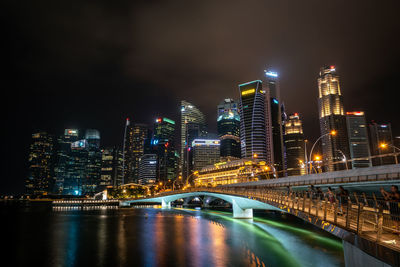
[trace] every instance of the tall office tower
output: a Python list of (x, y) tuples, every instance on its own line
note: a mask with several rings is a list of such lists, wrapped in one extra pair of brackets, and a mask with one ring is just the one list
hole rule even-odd
[(193, 169), (197, 171), (201, 169), (206, 166), (211, 165), (220, 161), (220, 140), (218, 139), (196, 139), (192, 141), (193, 155), (193, 164), (194, 168)]
[[(392, 146), (394, 145), (392, 136), (391, 123), (383, 124), (379, 124), (375, 122), (369, 123), (369, 132), (371, 144), (371, 152), (372, 156), (377, 156), (372, 159), (373, 166), (383, 165), (390, 164), (395, 164), (395, 160), (394, 156), (388, 156), (382, 157), (381, 155), (392, 153), (396, 152)], [(389, 145), (384, 148), (381, 147), (381, 144), (385, 144)]]
[(262, 87), (262, 81), (260, 80), (250, 82), (239, 85), (240, 97), (240, 101), (239, 105), (240, 109), (240, 129), (241, 151), (241, 158), (251, 158), (255, 157), (264, 160), (268, 160), (267, 145), (266, 118), (266, 109), (267, 109), (265, 92)]
[(101, 173), (100, 188), (104, 188), (107, 186), (117, 186), (121, 185), (122, 179), (122, 151), (116, 147), (111, 148), (106, 148), (102, 150), (102, 158)]
[(80, 140), (70, 143), (69, 161), (67, 165), (67, 169), (66, 174), (64, 181), (62, 195), (82, 195), (93, 192), (88, 191), (90, 184), (87, 173), (88, 155), (88, 144), (86, 139), (80, 139)]
[(150, 132), (146, 124), (138, 124), (130, 125), (130, 123), (127, 127), (127, 131), (125, 139), (124, 164), (124, 183), (128, 183), (137, 182), (139, 173), (138, 174), (139, 168), (139, 161), (140, 157), (144, 155), (144, 149), (145, 139), (149, 138)]
[(232, 99), (225, 99), (217, 107), (218, 111), (217, 124), (218, 132), (218, 136), (220, 140), (220, 156), (224, 158), (237, 158), (237, 159), (241, 157), (240, 140), (240, 117), (238, 108), (238, 104)]
[(138, 179), (138, 183), (141, 184), (153, 184), (156, 182), (157, 170), (157, 155), (155, 154), (144, 154), (139, 160)]
[(82, 194), (94, 194), (97, 190), (97, 186), (100, 185), (101, 171), (102, 156), (100, 146), (100, 132), (95, 129), (87, 129), (85, 133), (85, 138), (87, 145), (87, 157), (86, 172), (86, 176), (82, 183)]
[(368, 139), (367, 126), (365, 117), (364, 112), (360, 111), (354, 112), (346, 112), (347, 128), (349, 141), (349, 145), (352, 168), (372, 167), (370, 155), (370, 149)]
[(56, 161), (54, 170), (55, 174), (55, 183), (54, 192), (58, 194), (62, 194), (64, 190), (64, 182), (68, 179), (70, 179), (73, 173), (73, 168), (74, 160), (71, 154), (71, 144), (77, 141), (79, 137), (79, 131), (76, 129), (65, 129), (64, 133), (65, 134), (58, 138), (57, 145)]
[(54, 176), (53, 172), (54, 168), (53, 164), (54, 162), (54, 140), (53, 136), (45, 132), (40, 132), (32, 134), (32, 141), (30, 146), (29, 159), (29, 174), (26, 180), (25, 185), (27, 194), (39, 194), (48, 193), (52, 191), (54, 183)]
[(154, 139), (153, 143), (156, 142), (156, 153), (158, 158), (157, 175), (157, 179), (161, 181), (166, 181), (175, 179), (177, 176), (177, 161), (175, 145), (175, 121), (164, 117), (158, 117), (154, 125)]
[(283, 106), (280, 99), (280, 91), (278, 75), (276, 72), (270, 71), (265, 71), (263, 86), (264, 90), (266, 93), (267, 103), (266, 101), (267, 109), (266, 123), (267, 127), (267, 160), (269, 164), (273, 165), (275, 169), (279, 176), (286, 176), (285, 171), (285, 159), (283, 143), (283, 131), (282, 110)]
[[(325, 135), (322, 139), (323, 162), (326, 171), (332, 171), (344, 169), (346, 167), (342, 163), (343, 156), (342, 153), (349, 159), (349, 146), (346, 123), (346, 117), (344, 113), (343, 99), (340, 88), (339, 77), (336, 73), (335, 66), (321, 68), (318, 79), (319, 97), (318, 101), (319, 111), (319, 115), (321, 135)], [(333, 130), (337, 131), (336, 132), (335, 136), (328, 134)]]
[(305, 157), (305, 144), (303, 130), (302, 126), (302, 122), (299, 117), (298, 112), (293, 114), (289, 115), (285, 122), (285, 129), (284, 142), (286, 150), (287, 166), (287, 172), (288, 176), (300, 175), (304, 175), (306, 173), (305, 164), (306, 164)]
[(191, 155), (190, 151), (191, 149), (190, 145), (191, 145), (194, 139), (207, 136), (205, 116), (199, 109), (190, 103), (182, 99), (181, 104), (181, 137), (180, 160), (180, 169), (183, 179), (190, 175), (191, 169), (190, 159)]

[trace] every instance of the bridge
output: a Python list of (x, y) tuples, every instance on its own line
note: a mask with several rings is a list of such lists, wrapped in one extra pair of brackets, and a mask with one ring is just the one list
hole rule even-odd
[[(348, 197), (346, 203), (341, 205), (338, 198), (334, 201), (329, 201), (325, 195), (316, 196), (300, 190), (309, 185), (317, 185), (321, 187), (344, 185), (353, 188), (361, 188), (368, 186), (376, 191), (382, 185), (400, 184), (400, 165), (391, 165), (335, 172), (257, 181), (253, 182), (233, 184), (207, 188), (193, 188), (189, 190), (167, 192), (153, 197), (123, 201), (119, 205), (128, 206), (134, 203), (161, 203), (162, 207), (167, 208), (171, 207), (171, 202), (180, 199), (198, 197), (222, 199), (231, 204), (234, 218), (252, 218), (254, 209), (274, 210), (291, 214), (304, 220), (342, 239), (345, 255), (346, 266), (390, 266), (400, 266), (400, 240), (399, 235), (400, 207), (397, 213), (392, 213), (388, 201), (377, 198), (374, 193), (370, 196), (354, 193)], [(292, 187), (289, 191), (287, 186)]]

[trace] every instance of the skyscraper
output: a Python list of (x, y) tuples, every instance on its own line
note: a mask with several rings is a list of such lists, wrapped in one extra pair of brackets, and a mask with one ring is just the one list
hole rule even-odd
[(64, 134), (58, 138), (57, 143), (57, 148), (55, 168), (54, 173), (55, 171), (55, 182), (56, 184), (54, 188), (54, 192), (61, 195), (64, 191), (64, 185), (65, 181), (68, 181), (72, 177), (74, 169), (74, 160), (71, 154), (72, 150), (71, 145), (78, 140), (79, 136), (79, 131), (76, 129), (65, 129)]
[(282, 113), (283, 105), (280, 98), (280, 91), (278, 74), (277, 72), (269, 71), (265, 71), (265, 74), (263, 84), (263, 88), (266, 93), (267, 103), (266, 101), (267, 109), (266, 123), (267, 127), (266, 129), (267, 133), (267, 159), (269, 164), (273, 165), (279, 176), (285, 176), (285, 162), (283, 142), (283, 128)]
[(111, 148), (106, 148), (102, 150), (102, 157), (101, 176), (100, 187), (105, 188), (103, 187), (110, 186), (117, 186), (121, 185), (122, 179), (122, 151), (116, 147)]
[(127, 130), (125, 139), (124, 164), (124, 183), (128, 183), (137, 182), (139, 173), (139, 161), (140, 157), (144, 155), (144, 145), (145, 141), (150, 135), (150, 130), (146, 124), (137, 124), (132, 125), (128, 123)]
[(176, 178), (177, 174), (177, 162), (175, 140), (175, 121), (164, 117), (158, 117), (154, 125), (154, 141), (156, 148), (156, 152), (158, 160), (157, 172), (157, 176), (158, 180), (163, 181), (172, 180)]
[(206, 166), (219, 162), (220, 156), (220, 140), (218, 139), (196, 139), (192, 142), (193, 154), (193, 162), (194, 170), (199, 170)]
[(155, 154), (144, 154), (139, 160), (138, 179), (138, 183), (141, 184), (153, 184), (156, 182), (157, 168), (157, 155)]
[(300, 175), (304, 175), (306, 173), (305, 164), (307, 164), (305, 160), (305, 147), (303, 130), (302, 126), (302, 122), (299, 117), (298, 112), (290, 115), (285, 122), (285, 128), (284, 143), (286, 148), (287, 166), (287, 172), (288, 176)]
[(267, 144), (266, 121), (266, 99), (265, 92), (262, 87), (262, 80), (256, 80), (239, 85), (240, 99), (240, 128), (241, 154), (242, 158), (251, 158), (256, 157), (260, 159), (267, 160)]
[(186, 178), (190, 173), (191, 166), (190, 165), (191, 160), (190, 157), (190, 146), (193, 140), (200, 137), (205, 137), (207, 136), (205, 116), (199, 109), (190, 103), (182, 99), (181, 104), (181, 136), (180, 167), (182, 174), (183, 178)]
[(224, 157), (241, 158), (240, 139), (240, 117), (238, 108), (238, 104), (232, 99), (224, 99), (218, 106), (218, 115), (217, 120), (218, 136), (220, 140), (220, 156)]
[(37, 194), (48, 193), (52, 191), (54, 183), (53, 165), (54, 157), (54, 140), (53, 136), (45, 132), (40, 132), (32, 134), (32, 141), (30, 146), (29, 159), (29, 174), (26, 180), (25, 184), (27, 193), (32, 194)]
[[(336, 73), (335, 66), (325, 67), (320, 69), (318, 80), (319, 97), (318, 100), (320, 125), (321, 135), (325, 135), (322, 139), (323, 163), (326, 171), (331, 171), (340, 170), (345, 168), (342, 163), (343, 156), (342, 152), (348, 159), (349, 155), (349, 147), (346, 123), (346, 117), (344, 113), (343, 99), (341, 92), (339, 81), (339, 77)], [(333, 136), (329, 134), (332, 130), (336, 131), (336, 135)]]
[[(396, 152), (392, 146), (394, 145), (393, 142), (392, 132), (390, 123), (381, 124), (375, 123), (377, 122), (373, 122), (369, 124), (369, 132), (371, 144), (371, 153), (374, 157), (372, 161), (373, 166), (391, 164), (395, 164), (395, 160), (394, 156), (388, 156), (382, 157), (381, 155), (392, 153)], [(389, 145), (384, 148), (381, 147), (381, 144), (385, 144)]]
[(85, 194), (92, 194), (97, 192), (97, 188), (100, 184), (101, 173), (101, 169), (102, 157), (100, 147), (100, 132), (95, 129), (87, 129), (85, 133), (85, 138), (87, 145), (86, 149), (87, 151), (86, 176), (82, 183), (82, 192)]
[(370, 150), (368, 139), (366, 119), (365, 118), (364, 112), (360, 111), (354, 112), (346, 112), (347, 128), (348, 132), (350, 155), (352, 160), (351, 162), (352, 168), (371, 167)]

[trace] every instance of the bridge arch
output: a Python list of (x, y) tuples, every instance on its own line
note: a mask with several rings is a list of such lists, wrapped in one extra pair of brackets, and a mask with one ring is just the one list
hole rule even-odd
[(193, 197), (208, 196), (221, 199), (227, 202), (232, 204), (233, 214), (233, 218), (253, 218), (253, 209), (275, 210), (280, 211), (284, 211), (276, 207), (254, 199), (233, 195), (220, 193), (216, 193), (204, 191), (200, 191), (198, 192), (193, 192), (173, 194), (169, 195), (151, 198), (140, 199), (134, 200), (129, 200), (121, 202), (121, 206), (130, 206), (131, 203), (140, 203), (147, 202), (160, 203), (163, 208), (171, 208), (171, 202), (179, 199), (183, 199), (189, 197)]

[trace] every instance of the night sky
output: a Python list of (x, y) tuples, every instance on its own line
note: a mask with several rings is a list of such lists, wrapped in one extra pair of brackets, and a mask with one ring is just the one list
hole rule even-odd
[(400, 30), (399, 1), (265, 1), (150, 1), (16, 1), (6, 0), (2, 9), (2, 58), (3, 72), (2, 109), (6, 116), (2, 134), (6, 150), (2, 154), (6, 157), (0, 181), (0, 193), (23, 191), (30, 138), (34, 131), (43, 130), (60, 135), (64, 128), (95, 128), (101, 131), (103, 146), (121, 145), (125, 118), (129, 117), (135, 122), (153, 123), (155, 116), (162, 115), (179, 121), (179, 101), (184, 98), (199, 107), (207, 116), (210, 132), (216, 132), (216, 105), (226, 97), (238, 99), (238, 84), (260, 78), (265, 68), (269, 67), (279, 72), (281, 83), (281, 95), (288, 112), (299, 112), (303, 119), (306, 138), (314, 141), (319, 135), (317, 96), (317, 75), (322, 65), (335, 65), (341, 80), (341, 87), (346, 110), (365, 110), (368, 120), (392, 123), (394, 136), (400, 133), (396, 92), (399, 88)]

